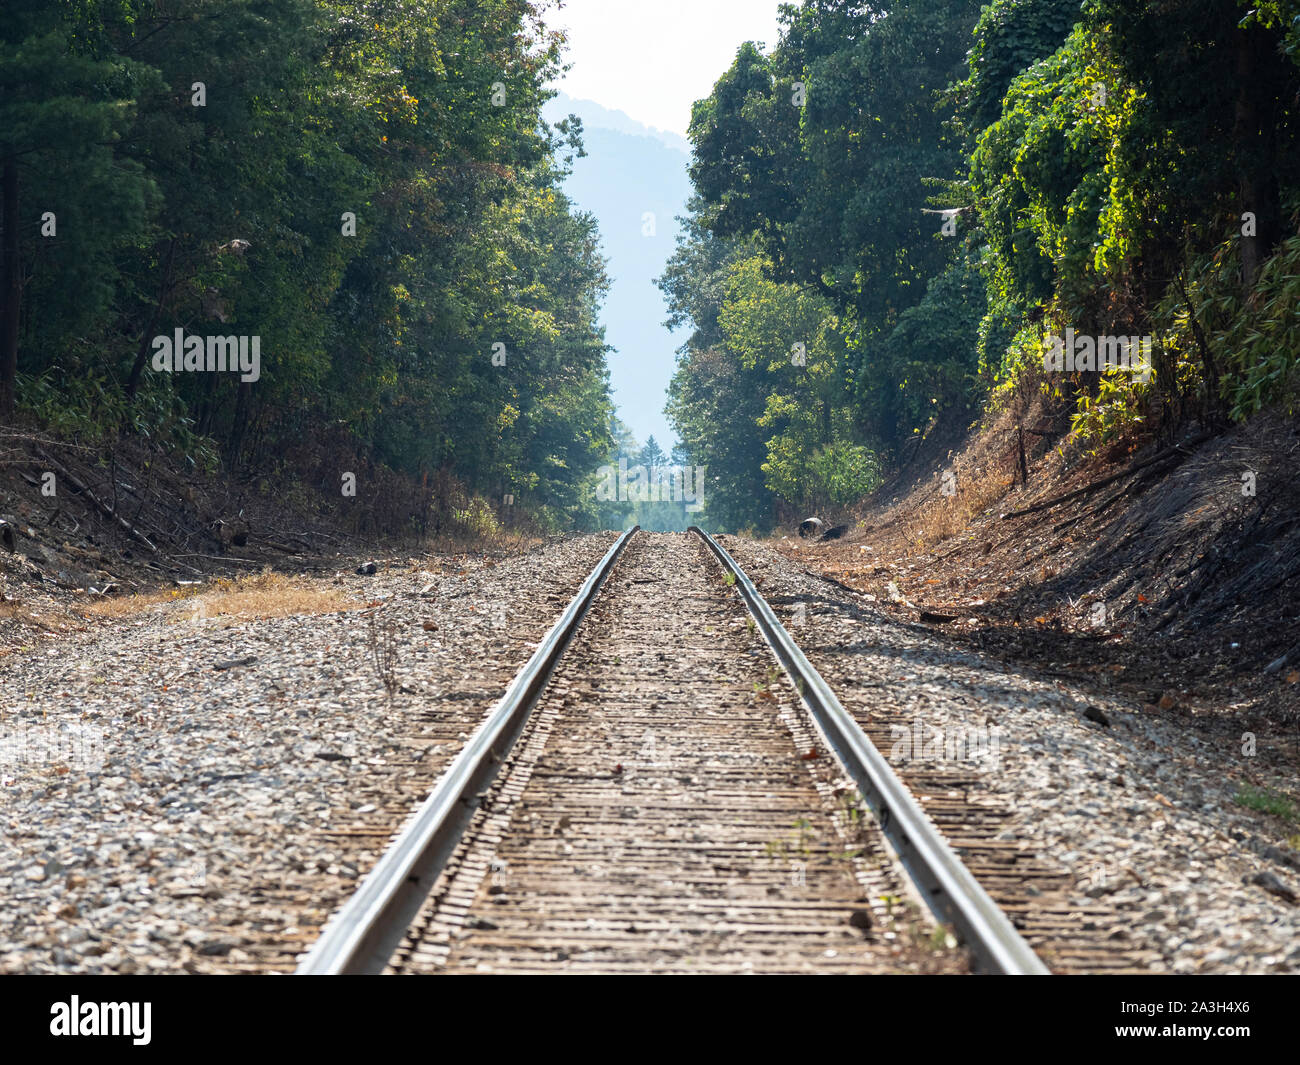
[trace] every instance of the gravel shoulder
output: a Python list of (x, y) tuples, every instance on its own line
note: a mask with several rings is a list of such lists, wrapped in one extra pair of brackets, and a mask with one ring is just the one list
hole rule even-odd
[[(254, 620), (208, 615), (192, 600), (164, 603), (75, 635), (57, 636), (0, 659), (0, 888), (7, 902), (0, 924), (0, 972), (193, 972), (289, 970), (331, 912), (344, 901), (482, 718), (610, 543), (613, 533), (565, 540), (501, 562), (432, 556), (382, 564), (374, 575), (356, 575), (352, 563), (311, 583), (340, 598), (345, 609)], [(397, 689), (391, 699), (372, 660), (372, 626), (393, 628)]]
[[(1288, 839), (1295, 824), (1239, 803), (1244, 788), (1294, 785), (1295, 767), (1287, 755), (1290, 736), (1244, 736), (1155, 715), (1133, 702), (1089, 691), (952, 646), (926, 626), (893, 620), (864, 597), (812, 573), (768, 544), (727, 537), (722, 540), (750, 575), (809, 657), (864, 727), (895, 739), (882, 749), (906, 780), (928, 767), (958, 760), (976, 791), (1008, 810), (1001, 841), (1058, 868), (1065, 878), (1067, 896), (1081, 914), (1100, 913), (1116, 948), (1146, 959), (1145, 970), (1184, 973), (1300, 972), (1300, 853)], [(1071, 972), (1077, 967), (1066, 957), (1048, 963)]]

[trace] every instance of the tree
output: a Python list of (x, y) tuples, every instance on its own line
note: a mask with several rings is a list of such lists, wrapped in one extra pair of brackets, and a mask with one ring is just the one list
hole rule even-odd
[[(0, 29), (0, 280), (3, 292), (0, 334), (0, 418), (14, 418), (21, 326), (28, 324), (29, 348), (37, 354), (60, 350), (108, 309), (122, 282), (114, 255), (137, 240), (146, 222), (154, 188), (140, 167), (118, 157), (115, 148), (134, 117), (130, 88), (151, 83), (149, 70), (119, 57), (99, 58), (83, 53), (58, 8), (33, 0), (14, 0)], [(41, 314), (24, 313), (24, 300), (40, 304)], [(32, 274), (24, 292), (24, 274)]]
[[(0, 283), (0, 410), (27, 399), (46, 418), (90, 410), (71, 428), (109, 442), (123, 428), (203, 459), (215, 447), (234, 471), (291, 472), (331, 485), (342, 469), (386, 467), (423, 491), (432, 477), (444, 494), (514, 495), (541, 528), (595, 519), (590, 476), (610, 449), (607, 348), (596, 319), (607, 284), (593, 219), (576, 211), (559, 190), (564, 157), (582, 152), (575, 126), (544, 127), (539, 112), (560, 65), (562, 40), (528, 0), (174, 0), (89, 0), (65, 6), (18, 0), (0, 28)], [(257, 336), (264, 363), (256, 383), (233, 374), (156, 372), (150, 361), (153, 338), (179, 328), (194, 336)], [(36, 235), (37, 208), (57, 214), (57, 240)], [(28, 376), (35, 383), (25, 398), (14, 387)]]
[(957, 241), (941, 241), (933, 216), (924, 213), (937, 183), (953, 180), (961, 168), (961, 139), (950, 125), (951, 104), (940, 105), (938, 93), (965, 70), (965, 41), (980, 9), (973, 0), (925, 0), (881, 6), (833, 0), (784, 8), (782, 38), (769, 57), (746, 44), (707, 100), (695, 105), (690, 132), (696, 153), (691, 175), (703, 199), (701, 222), (721, 237), (753, 236), (767, 255), (772, 278), (807, 285), (830, 301), (843, 318), (859, 412), (873, 418), (865, 428), (886, 448), (895, 448), (904, 433), (887, 398), (910, 385), (873, 358), (873, 340), (890, 334), (903, 312), (921, 301), (929, 278), (942, 271), (955, 255)]
[(650, 470), (661, 467), (666, 466), (666, 456), (652, 434), (638, 455), (638, 462)]

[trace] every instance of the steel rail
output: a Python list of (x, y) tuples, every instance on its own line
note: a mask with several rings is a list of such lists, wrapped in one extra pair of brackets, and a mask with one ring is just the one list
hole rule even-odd
[(729, 573), (762, 634), (784, 668), (825, 737), (856, 783), (909, 875), (938, 919), (951, 923), (960, 934), (982, 970), (1004, 974), (1048, 974), (1048, 969), (959, 859), (905, 785), (859, 725), (849, 715), (820, 674), (816, 671), (738, 564), (712, 536), (697, 526), (691, 526), (718, 560), (725, 573)]
[(434, 789), (345, 905), (334, 915), (295, 970), (301, 975), (378, 973), (383, 970), (421, 908), (475, 812), (488, 785), (493, 781), (574, 633), (622, 551), (640, 526), (635, 526), (621, 535), (595, 568), (511, 684), (508, 690), (439, 780)]

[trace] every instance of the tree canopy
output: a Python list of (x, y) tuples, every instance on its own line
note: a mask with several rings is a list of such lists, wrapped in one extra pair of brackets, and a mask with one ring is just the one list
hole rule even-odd
[[(661, 281), (674, 321), (694, 329), (682, 350), (668, 408), (684, 441), (710, 458), (719, 488), (709, 512), (722, 523), (763, 525), (807, 507), (849, 502), (869, 490), (906, 442), (1028, 383), (1073, 412), (1076, 436), (1087, 445), (1138, 429), (1169, 435), (1190, 419), (1215, 424), (1295, 399), (1299, 350), (1282, 325), (1295, 309), (1297, 174), (1296, 120), (1300, 4), (1215, 0), (997, 0), (983, 5), (962, 0), (808, 0), (782, 7), (780, 39), (769, 52), (747, 42), (692, 114), (694, 202), (676, 253)], [(1068, 330), (1097, 337), (1144, 336), (1153, 342), (1154, 373), (1143, 376), (1090, 368), (1054, 375), (1042, 364), (1043, 350)], [(793, 365), (788, 352), (805, 344), (806, 365)], [(756, 465), (768, 494), (751, 494)]]
[[(495, 501), (506, 493), (547, 527), (595, 521), (589, 482), (612, 447), (605, 343), (596, 318), (607, 284), (593, 219), (573, 209), (559, 188), (567, 161), (580, 151), (580, 127), (544, 125), (539, 113), (561, 61), (561, 38), (542, 24), (540, 5), (519, 0), (87, 0), (73, 5), (14, 0), (0, 29), (0, 165), (4, 174), (5, 342), (0, 347), (0, 418), (24, 411), (86, 436), (144, 432), (199, 461), (222, 460), (235, 470), (266, 471), (288, 464), (325, 485), (358, 464), (385, 467), (422, 485), (436, 474)], [(188, 334), (260, 336), (261, 374), (254, 383), (226, 373), (157, 373), (150, 361), (151, 340), (179, 328)]]

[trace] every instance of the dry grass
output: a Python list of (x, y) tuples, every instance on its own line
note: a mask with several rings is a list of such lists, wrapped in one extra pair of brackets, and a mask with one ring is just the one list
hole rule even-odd
[(488, 534), (480, 534), (447, 532), (431, 535), (419, 545), (421, 553), (437, 557), (449, 557), (472, 553), (481, 553), (503, 557), (523, 554), (546, 543), (545, 538), (533, 532), (524, 530), (503, 530)]
[(34, 611), (14, 600), (0, 601), (0, 622), (13, 622), (17, 625), (40, 629), (48, 633), (58, 634), (68, 631), (67, 619), (48, 611)]
[[(1022, 505), (1027, 497), (1018, 484), (1018, 427), (1045, 424), (1051, 419), (1040, 396), (1027, 403), (1018, 401), (986, 416), (982, 425), (960, 452), (950, 452), (945, 460), (937, 460), (933, 472), (904, 492), (904, 497), (882, 508), (868, 508), (878, 543), (896, 542), (903, 556), (926, 553), (946, 541), (968, 534), (976, 520), (991, 511), (1009, 510)], [(1065, 466), (1061, 454), (1036, 435), (1026, 433), (1025, 442), (1031, 490), (1063, 476)], [(943, 495), (944, 473), (951, 474), (952, 495)]]
[(909, 527), (911, 545), (923, 552), (967, 531), (973, 520), (1007, 495), (1014, 483), (1014, 476), (1008, 476), (1004, 470), (981, 466), (962, 457), (951, 465), (953, 495), (945, 496), (940, 490), (920, 505)]
[(341, 589), (329, 588), (307, 578), (286, 576), (268, 571), (235, 579), (221, 579), (206, 587), (153, 592), (117, 599), (100, 599), (85, 608), (88, 614), (105, 617), (125, 617), (151, 611), (163, 606), (184, 602), (193, 618), (229, 617), (240, 621), (303, 614), (320, 614), (360, 608), (364, 603), (345, 594)]

